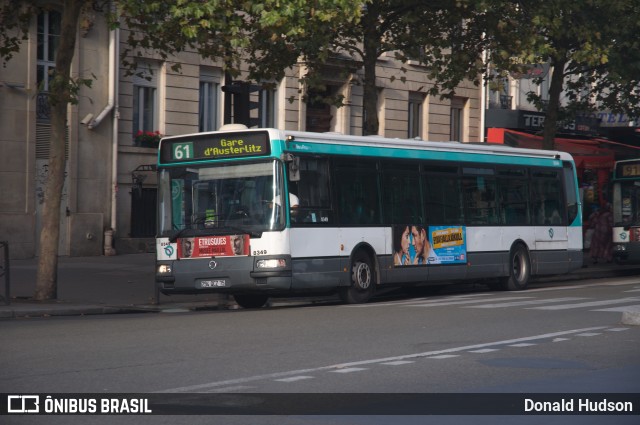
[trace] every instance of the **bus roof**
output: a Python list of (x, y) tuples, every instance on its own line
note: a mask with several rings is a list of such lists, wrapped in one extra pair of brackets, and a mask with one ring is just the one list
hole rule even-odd
[(454, 141), (442, 142), (425, 141), (420, 139), (410, 139), (388, 138), (380, 136), (351, 136), (338, 133), (319, 133), (295, 131), (281, 131), (283, 139), (289, 141), (305, 141), (317, 143), (334, 144), (360, 146), (395, 148), (438, 151), (502, 155), (510, 155), (551, 159), (573, 160), (571, 155), (565, 152), (557, 151), (516, 148), (502, 145), (487, 143), (463, 143)]
[(299, 131), (281, 130), (273, 128), (243, 128), (237, 125), (230, 128), (206, 133), (196, 133), (164, 137), (161, 142), (185, 138), (207, 134), (232, 134), (237, 133), (268, 132), (270, 140), (279, 140), (290, 143), (296, 141), (333, 145), (399, 149), (441, 152), (454, 152), (464, 154), (473, 154), (527, 157), (532, 158), (574, 161), (570, 154), (562, 151), (519, 148), (490, 143), (463, 143), (454, 141), (442, 142), (428, 141), (417, 139), (388, 138), (380, 136), (355, 136), (332, 132), (322, 133)]

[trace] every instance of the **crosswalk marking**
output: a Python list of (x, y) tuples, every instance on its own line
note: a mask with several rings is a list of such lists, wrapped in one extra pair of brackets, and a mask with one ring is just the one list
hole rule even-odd
[(543, 299), (523, 301), (510, 302), (500, 303), (494, 303), (477, 305), (464, 307), (465, 308), (499, 308), (520, 306), (551, 303), (583, 300), (587, 298), (575, 297), (565, 297), (563, 298), (559, 298)]
[(527, 309), (548, 310), (560, 310), (578, 308), (590, 307), (594, 307), (608, 305), (617, 304), (640, 301), (640, 298), (621, 298), (619, 299), (607, 300), (587, 302), (574, 304), (567, 304), (547, 306), (535, 307), (530, 307)]

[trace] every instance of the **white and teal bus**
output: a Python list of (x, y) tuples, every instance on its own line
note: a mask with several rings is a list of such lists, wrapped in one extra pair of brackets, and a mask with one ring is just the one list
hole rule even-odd
[(379, 287), (394, 285), (440, 285), (444, 283), (493, 279), (493, 285), (511, 290), (525, 289), (531, 276), (567, 273), (582, 266), (582, 217), (574, 163), (570, 155), (563, 152), (519, 149), (496, 145), (435, 142), (263, 129), (250, 129), (234, 127), (226, 130), (162, 138), (160, 143), (158, 165), (157, 285), (163, 294), (219, 292), (233, 295), (240, 306), (254, 308), (264, 306), (269, 297), (337, 292), (346, 303), (366, 303)]
[(617, 262), (640, 262), (640, 159), (616, 161), (613, 174), (613, 213), (614, 217), (613, 240), (614, 256)]

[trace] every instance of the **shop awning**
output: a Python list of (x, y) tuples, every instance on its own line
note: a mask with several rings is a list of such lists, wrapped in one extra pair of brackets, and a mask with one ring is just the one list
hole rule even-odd
[[(613, 169), (614, 163), (617, 159), (623, 159), (629, 157), (640, 157), (640, 148), (599, 138), (577, 138), (555, 137), (555, 149), (561, 151), (569, 153), (573, 156), (577, 168), (588, 169)], [(487, 132), (487, 142), (492, 143), (504, 144), (508, 146), (535, 149), (542, 149), (542, 137), (537, 135), (503, 128), (490, 128)]]

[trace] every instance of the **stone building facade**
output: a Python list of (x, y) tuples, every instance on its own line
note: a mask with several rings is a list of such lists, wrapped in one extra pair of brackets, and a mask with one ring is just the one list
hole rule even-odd
[[(78, 104), (69, 106), (66, 177), (61, 212), (60, 255), (81, 256), (143, 252), (153, 249), (155, 214), (155, 166), (157, 155), (152, 138), (136, 137), (139, 131), (172, 135), (214, 130), (230, 119), (229, 99), (225, 104), (224, 71), (221, 65), (189, 52), (183, 53), (166, 63), (149, 56), (140, 62), (139, 71), (151, 70), (146, 76), (126, 76), (118, 58), (124, 38), (118, 30), (109, 31), (104, 17), (97, 13), (84, 13), (79, 30), (72, 72), (74, 77), (94, 79), (92, 86), (81, 88)], [(20, 51), (0, 72), (0, 196), (0, 240), (9, 242), (12, 259), (37, 257), (43, 187), (46, 181), (49, 138), (47, 109), (41, 93), (46, 90), (46, 70), (54, 65), (51, 52), (55, 45), (58, 13), (50, 11), (35, 19), (30, 32)], [(420, 138), (426, 141), (456, 140), (466, 142), (483, 142), (483, 90), (470, 83), (461, 85), (452, 101), (423, 94), (430, 84), (424, 69), (416, 63), (401, 64), (390, 54), (379, 58), (377, 70), (379, 135), (397, 138)], [(346, 77), (327, 66), (326, 76), (327, 94), (342, 95), (345, 103), (341, 108), (315, 103), (305, 103), (300, 79), (307, 69), (298, 65), (267, 89), (260, 89), (252, 94), (252, 118), (256, 126), (308, 131), (325, 131), (356, 135), (362, 134), (362, 70), (354, 67)], [(172, 71), (174, 61), (182, 64), (179, 72)]]

